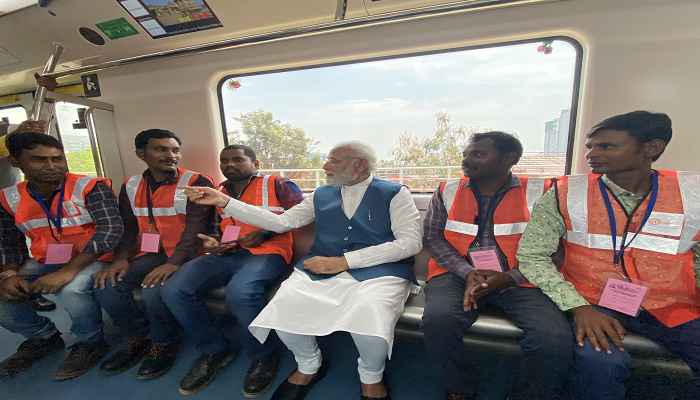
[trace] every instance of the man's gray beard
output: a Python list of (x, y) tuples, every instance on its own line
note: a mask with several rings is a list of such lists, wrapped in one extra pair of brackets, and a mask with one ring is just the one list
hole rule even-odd
[(347, 178), (336, 175), (337, 176), (328, 176), (326, 177), (326, 181), (328, 185), (337, 186), (342, 186), (347, 184), (349, 180)]

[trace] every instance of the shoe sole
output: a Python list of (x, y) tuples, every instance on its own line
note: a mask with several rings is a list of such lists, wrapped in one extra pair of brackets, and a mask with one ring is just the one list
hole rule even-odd
[(212, 375), (211, 377), (196, 388), (187, 390), (180, 388), (178, 390), (180, 394), (185, 396), (189, 395), (194, 394), (206, 388), (215, 378), (220, 370), (224, 368), (228, 365), (236, 358), (237, 354), (231, 354), (224, 359), (219, 367)]
[(247, 392), (243, 390), (241, 392), (244, 397), (250, 399), (259, 397), (267, 392), (272, 385), (274, 381), (273, 379), (268, 385), (264, 387), (261, 391), (254, 393)]
[(119, 369), (113, 370), (108, 370), (100, 368), (98, 371), (100, 375), (105, 377), (114, 376), (121, 374), (133, 368), (140, 363), (143, 358), (143, 356), (139, 358), (139, 359), (132, 363)]
[(144, 375), (137, 374), (135, 379), (142, 380), (149, 380), (156, 379), (163, 376), (171, 370), (175, 363), (172, 364), (172, 365), (165, 369), (152, 374)]

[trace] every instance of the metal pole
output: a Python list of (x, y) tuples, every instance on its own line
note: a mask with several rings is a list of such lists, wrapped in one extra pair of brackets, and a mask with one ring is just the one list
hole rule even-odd
[[(47, 90), (44, 86), (39, 86), (36, 93), (33, 106), (30, 113), (29, 120), (38, 121), (40, 117)], [(46, 75), (53, 72), (56, 66), (64, 48), (61, 44), (54, 43), (54, 48), (45, 65), (41, 75)]]

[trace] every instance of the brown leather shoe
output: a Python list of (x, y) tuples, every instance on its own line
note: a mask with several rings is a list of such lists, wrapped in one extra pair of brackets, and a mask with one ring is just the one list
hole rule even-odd
[(257, 360), (253, 361), (244, 379), (243, 392), (244, 397), (249, 398), (254, 398), (262, 394), (274, 380), (278, 371), (279, 361), (279, 354), (276, 353), (265, 359)]
[(139, 336), (128, 338), (126, 346), (112, 355), (100, 365), (100, 372), (104, 375), (115, 375), (130, 369), (139, 363), (141, 360), (149, 350), (152, 342), (147, 337)]
[(54, 375), (54, 380), (66, 380), (76, 378), (84, 374), (99, 362), (99, 360), (107, 354), (109, 350), (107, 343), (103, 341), (95, 343), (79, 343), (73, 346), (70, 352), (60, 367)]
[(13, 376), (30, 368), (33, 363), (47, 356), (55, 351), (62, 350), (65, 346), (60, 333), (58, 332), (46, 339), (38, 338), (31, 338), (21, 343), (16, 352), (12, 355), (0, 363), (0, 377), (6, 377)]

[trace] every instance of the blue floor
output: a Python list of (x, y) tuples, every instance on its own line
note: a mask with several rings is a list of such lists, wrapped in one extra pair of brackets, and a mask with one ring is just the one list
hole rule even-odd
[[(0, 380), (0, 400), (72, 400), (76, 399), (123, 400), (210, 399), (243, 399), (241, 392), (242, 381), (250, 362), (242, 355), (220, 373), (211, 385), (201, 392), (187, 397), (178, 394), (178, 381), (186, 374), (197, 355), (192, 345), (186, 342), (174, 368), (166, 375), (153, 381), (139, 381), (134, 378), (136, 368), (117, 376), (103, 377), (94, 369), (78, 379), (62, 382), (54, 382), (50, 377), (63, 359), (65, 352), (56, 353), (38, 363), (30, 370), (10, 379)], [(397, 337), (392, 358), (388, 365), (388, 380), (394, 400), (434, 400), (443, 399), (436, 372), (428, 365), (422, 341), (406, 337)], [(329, 364), (329, 374), (312, 390), (307, 399), (312, 400), (357, 400), (360, 396), (356, 367), (357, 354), (350, 336), (341, 332), (320, 339), (320, 345)], [(667, 376), (656, 374), (652, 376), (634, 376), (629, 383), (627, 400), (689, 400), (682, 389), (684, 383)], [(475, 387), (480, 382), (499, 380), (493, 372), (500, 371), (511, 377), (510, 372), (502, 370), (508, 367), (508, 360), (499, 355), (471, 352), (470, 362), (464, 364), (465, 380)], [(20, 337), (0, 328), (0, 359), (10, 356), (22, 341)], [(44, 314), (53, 319), (63, 334), (67, 344), (71, 344), (68, 316), (59, 306), (59, 310)], [(295, 368), (291, 353), (285, 350), (274, 388)], [(108, 341), (112, 343), (120, 343), (108, 320), (106, 329)], [(269, 399), (272, 389), (258, 399)], [(499, 384), (510, 384), (501, 379)]]
[[(186, 397), (179, 395), (177, 388), (180, 378), (186, 374), (197, 355), (192, 345), (186, 342), (175, 366), (167, 375), (153, 381), (139, 381), (134, 378), (135, 368), (119, 376), (103, 377), (94, 369), (78, 379), (62, 382), (53, 382), (51, 376), (66, 354), (62, 352), (56, 353), (38, 363), (30, 370), (10, 379), (0, 380), (0, 400), (48, 400), (77, 399), (121, 400), (207, 399), (244, 399), (240, 391), (249, 363), (245, 356), (240, 356), (216, 377), (214, 382), (202, 392)], [(425, 353), (421, 342), (407, 338), (399, 338), (394, 349), (394, 358), (390, 361), (392, 394), (395, 399), (440, 399), (440, 391), (431, 370), (427, 367)], [(357, 354), (349, 335), (340, 333), (321, 339), (320, 344), (329, 363), (328, 376), (316, 386), (307, 398), (311, 400), (329, 399), (332, 395), (334, 400), (359, 399), (359, 383), (356, 371)], [(0, 328), (0, 360), (12, 354), (23, 339)], [(69, 320), (67, 315), (59, 306), (59, 310), (44, 314), (53, 319), (62, 332), (68, 345), (72, 339), (69, 330)], [(292, 354), (285, 350), (275, 387), (294, 369)], [(119, 341), (108, 323), (107, 330), (108, 341), (114, 343)], [(259, 399), (268, 399), (271, 394), (270, 390)]]

